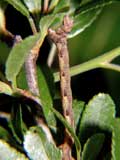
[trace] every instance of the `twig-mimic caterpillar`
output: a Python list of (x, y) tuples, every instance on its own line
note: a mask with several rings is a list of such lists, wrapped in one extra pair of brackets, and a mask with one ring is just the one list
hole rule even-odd
[[(59, 62), (60, 78), (61, 93), (62, 101), (63, 113), (65, 118), (70, 125), (74, 128), (74, 122), (72, 106), (72, 93), (70, 84), (71, 78), (70, 80), (69, 62), (69, 55), (67, 45), (67, 35), (71, 30), (73, 25), (73, 21), (67, 16), (65, 16), (64, 19), (63, 26), (56, 31), (49, 29), (49, 36), (51, 40), (55, 43), (57, 50)], [(62, 147), (63, 153), (63, 160), (71, 160), (71, 147), (73, 143), (73, 140), (71, 136), (67, 130), (65, 132), (65, 136), (64, 143)]]

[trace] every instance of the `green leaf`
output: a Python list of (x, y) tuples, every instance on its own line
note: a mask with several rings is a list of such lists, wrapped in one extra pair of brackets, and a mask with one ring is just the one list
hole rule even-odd
[(28, 160), (28, 158), (23, 154), (18, 151), (14, 148), (12, 147), (7, 143), (3, 140), (0, 140), (0, 160), (19, 160), (17, 159), (22, 160)]
[(80, 142), (73, 129), (64, 118), (58, 111), (53, 108), (51, 108), (51, 109), (56, 116), (62, 123), (67, 129), (73, 138), (75, 143), (77, 155), (77, 160), (80, 160), (80, 156), (81, 152), (80, 154), (81, 150), (81, 146)]
[(48, 29), (49, 29), (51, 25), (54, 21), (56, 17), (54, 14), (50, 14), (52, 15), (43, 16), (40, 21), (39, 27), (40, 29), (41, 37), (45, 38), (48, 33)]
[(52, 15), (43, 16), (40, 21), (40, 25), (38, 26), (40, 26), (40, 30), (42, 34), (47, 34), (48, 28), (50, 28), (51, 25), (54, 21), (57, 16), (54, 14), (50, 14)]
[[(90, 0), (86, 0), (85, 4), (84, 2), (85, 5), (81, 6), (82, 3), (81, 2), (80, 7), (77, 8), (77, 12), (84, 12), (95, 9), (96, 8), (97, 9), (98, 8), (102, 8), (100, 7), (104, 8), (103, 7), (111, 4), (116, 2), (120, 1), (120, 0), (96, 0), (98, 1)], [(89, 3), (86, 2), (89, 1)]]
[(63, 23), (63, 19), (65, 15), (64, 13), (59, 13), (61, 14), (55, 14), (54, 17), (54, 21), (51, 23), (50, 28), (52, 28), (54, 30), (58, 29), (62, 24)]
[(2, 139), (11, 144), (13, 145), (11, 146), (15, 146), (17, 148), (21, 149), (18, 145), (17, 143), (16, 145), (16, 142), (13, 138), (13, 137), (6, 129), (1, 126), (0, 127), (0, 139)]
[(71, 32), (69, 33), (68, 38), (72, 38), (77, 35), (81, 33), (82, 32), (93, 23), (100, 13), (101, 11), (101, 9), (96, 9), (92, 10), (82, 13), (81, 12), (73, 17), (74, 21), (73, 27)]
[(67, 1), (63, 0), (60, 0), (56, 7), (55, 8), (53, 12), (54, 14), (57, 13), (68, 11), (68, 10), (70, 6), (70, 0), (65, 0)]
[(87, 4), (88, 2), (95, 1), (93, 0), (82, 0), (82, 2), (80, 4), (81, 6)]
[(10, 133), (4, 128), (1, 126), (0, 127), (0, 139), (6, 140), (5, 141), (10, 143), (12, 140)]
[(11, 118), (9, 122), (9, 127), (10, 127), (13, 134), (13, 135), (19, 143), (22, 143), (22, 140), (24, 135), (27, 130), (27, 128), (24, 122), (23, 123), (22, 112), (21, 106), (13, 106), (11, 116)]
[(42, 4), (41, 0), (23, 0), (25, 4), (31, 13), (40, 13), (41, 11), (41, 2)]
[(105, 137), (104, 134), (99, 133), (97, 134), (96, 134), (89, 138), (85, 144), (83, 149), (82, 156), (82, 160), (96, 160), (97, 157), (103, 145)]
[(112, 125), (112, 160), (119, 160), (120, 158), (120, 119), (116, 118), (118, 119), (114, 119)]
[(91, 101), (90, 99), (90, 101), (86, 107), (83, 113), (83, 114), (80, 125), (79, 132), (79, 136), (82, 141), (83, 141), (93, 134), (99, 131), (99, 130), (106, 131), (111, 131), (111, 123), (113, 119), (115, 116), (115, 105), (112, 100), (110, 96), (109, 95), (100, 93), (96, 97), (95, 95)]
[[(100, 13), (102, 8), (105, 6), (110, 5), (112, 3), (117, 2), (117, 0), (101, 0), (95, 1), (90, 2), (91, 1), (89, 0), (85, 0), (87, 1), (82, 1), (84, 2), (80, 4), (80, 7), (78, 7), (74, 17), (73, 16), (74, 21), (74, 25), (72, 30), (70, 34), (69, 33), (68, 38), (71, 38), (77, 35), (82, 32), (93, 23)], [(82, 6), (81, 6), (82, 4), (87, 4)], [(88, 1), (91, 3), (87, 3)]]
[(17, 77), (17, 84), (18, 88), (25, 90), (29, 90), (29, 88), (27, 82), (25, 69), (26, 68), (22, 67)]
[(41, 65), (41, 70), (44, 75), (45, 78), (49, 89), (50, 94), (52, 98), (52, 100), (55, 94), (55, 86), (53, 74), (51, 70), (48, 66), (49, 65)]
[(20, 0), (4, 0), (6, 1), (10, 4), (17, 10), (22, 14), (28, 18), (30, 17), (28, 16), (30, 16), (28, 11), (26, 7), (24, 6)]
[(74, 14), (74, 13), (76, 9), (76, 7), (77, 9), (80, 3), (80, 0), (70, 0), (70, 6), (69, 13), (72, 14), (70, 13)]
[(34, 127), (30, 128), (30, 130), (26, 132), (26, 134), (24, 138), (24, 147), (30, 159), (35, 160), (60, 160), (62, 159), (61, 152), (50, 140), (49, 142), (49, 139), (46, 134), (42, 129), (42, 128), (41, 128)]
[(57, 7), (57, 5), (60, 0), (52, 0), (50, 3), (48, 10), (49, 11), (53, 10), (56, 5)]
[(73, 102), (73, 106), (74, 118), (75, 126), (75, 130), (76, 130), (78, 126), (83, 112), (85, 104), (83, 101), (79, 101), (75, 100)]
[(4, 10), (7, 6), (7, 3), (3, 0), (4, 1), (0, 1), (0, 8), (1, 6)]
[(45, 16), (41, 18), (39, 27), (40, 27), (41, 34), (46, 35), (47, 35), (49, 27), (50, 28), (51, 28), (55, 30), (56, 29), (61, 26), (62, 22), (63, 24), (63, 19), (65, 14), (63, 13), (59, 13), (57, 14), (53, 14)]
[(44, 113), (44, 115), (48, 124), (50, 128), (54, 130), (55, 129), (56, 131), (56, 121), (55, 117), (50, 108), (54, 107), (53, 106), (53, 102), (50, 91), (49, 87), (47, 83), (48, 83), (46, 80), (46, 78), (40, 67), (38, 68), (37, 69), (38, 84), (40, 93), (40, 99), (43, 106), (42, 108)]
[(26, 58), (27, 58), (28, 54), (30, 54), (30, 51), (34, 46), (37, 42), (39, 40), (40, 36), (39, 34), (36, 35), (28, 37), (21, 42), (15, 45), (11, 51), (6, 63), (6, 76), (8, 80), (15, 83), (16, 81), (16, 77), (20, 71), (24, 63)]
[(3, 93), (8, 95), (12, 95), (13, 93), (13, 92), (10, 86), (7, 84), (1, 81), (0, 82), (0, 93)]
[(47, 32), (47, 31), (49, 27), (53, 21), (54, 20), (54, 16), (52, 13), (51, 15), (43, 16), (40, 21), (39, 28), (40, 26), (40, 31), (43, 32)]

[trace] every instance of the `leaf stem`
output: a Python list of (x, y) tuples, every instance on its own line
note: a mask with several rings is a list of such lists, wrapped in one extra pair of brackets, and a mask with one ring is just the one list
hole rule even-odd
[[(80, 74), (93, 69), (100, 68), (104, 68), (113, 70), (118, 71), (120, 72), (120, 67), (119, 65), (111, 64), (110, 62), (114, 59), (120, 55), (120, 47), (118, 47), (104, 54), (93, 59), (78, 65), (71, 67), (70, 71), (70, 75), (73, 76)], [(60, 80), (59, 77), (59, 72), (55, 72), (57, 73), (54, 73), (55, 82), (58, 82)]]
[(48, 8), (49, 0), (44, 0), (43, 13), (47, 13)]
[(33, 18), (29, 17), (29, 19), (28, 20), (33, 33), (34, 34), (38, 33), (37, 32), (37, 30), (35, 24), (33, 20)]
[(107, 63), (105, 63), (101, 65), (102, 68), (109, 69), (120, 72), (120, 66), (115, 64)]
[(49, 55), (47, 61), (48, 66), (51, 67), (52, 64), (56, 53), (56, 47), (54, 43), (53, 43), (51, 47)]

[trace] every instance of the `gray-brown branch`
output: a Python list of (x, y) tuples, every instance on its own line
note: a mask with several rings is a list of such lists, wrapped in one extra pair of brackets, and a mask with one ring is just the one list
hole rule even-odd
[[(55, 43), (57, 50), (59, 62), (60, 76), (61, 95), (62, 97), (62, 104), (64, 116), (68, 123), (74, 128), (74, 122), (72, 106), (72, 98), (71, 83), (69, 67), (69, 56), (67, 44), (67, 35), (71, 30), (73, 23), (73, 21), (67, 16), (65, 16), (63, 26), (56, 31), (49, 29), (49, 36), (51, 40)], [(62, 147), (63, 151), (63, 160), (71, 160), (72, 158), (71, 154), (71, 150), (73, 142), (73, 140), (71, 136), (67, 130), (65, 132), (65, 138), (64, 143)]]

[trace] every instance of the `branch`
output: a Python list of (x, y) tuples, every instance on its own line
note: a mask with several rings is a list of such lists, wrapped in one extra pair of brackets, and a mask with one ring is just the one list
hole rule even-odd
[(51, 67), (55, 57), (56, 52), (56, 48), (55, 44), (52, 44), (48, 57), (47, 62), (48, 66)]
[(109, 63), (103, 63), (101, 67), (107, 69), (109, 69), (120, 72), (120, 65), (113, 64)]
[[(120, 47), (116, 48), (104, 54), (93, 59), (78, 65), (71, 67), (70, 71), (70, 75), (73, 76), (83, 73), (87, 71), (89, 71), (93, 69), (100, 68), (104, 68), (113, 70), (118, 71), (120, 72), (120, 66), (118, 65), (117, 65), (110, 63), (112, 60), (119, 56), (120, 56)], [(59, 76), (59, 72), (55, 72), (57, 73), (54, 73), (55, 82), (58, 82), (60, 80)]]
[(44, 0), (43, 13), (47, 13), (48, 10), (49, 0)]
[(37, 32), (37, 30), (34, 22), (32, 18), (30, 17), (28, 20), (33, 33), (34, 34), (38, 33)]

